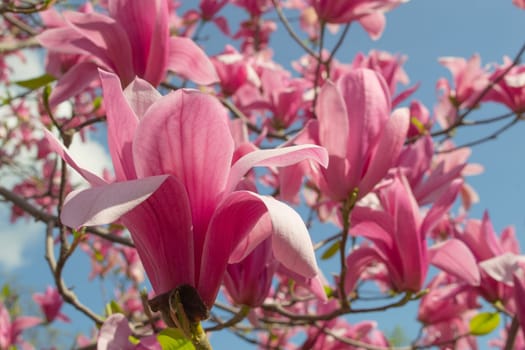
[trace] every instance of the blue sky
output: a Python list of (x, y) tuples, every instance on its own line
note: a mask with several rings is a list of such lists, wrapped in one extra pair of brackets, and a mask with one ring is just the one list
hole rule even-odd
[[(437, 1), (413, 0), (387, 14), (387, 29), (379, 41), (371, 41), (358, 25), (353, 25), (345, 43), (337, 57), (342, 62), (350, 62), (358, 51), (367, 52), (371, 49), (378, 49), (406, 55), (408, 59), (405, 68), (413, 83), (420, 82), (421, 86), (415, 97), (421, 100), (431, 110), (436, 102), (435, 83), (439, 77), (450, 77), (449, 72), (436, 61), (441, 56), (459, 56), (468, 58), (475, 53), (479, 53), (483, 63), (501, 62), (503, 55), (514, 55), (524, 43), (525, 13), (512, 5), (511, 0), (483, 0), (473, 1), (441, 0)], [(525, 248), (525, 214), (524, 209), (525, 187), (522, 182), (525, 177), (525, 169), (521, 155), (525, 147), (524, 127), (519, 124), (498, 139), (473, 148), (472, 162), (484, 164), (485, 173), (467, 179), (480, 195), (481, 201), (471, 211), (471, 217), (481, 217), (484, 210), (488, 209), (497, 231), (510, 224), (515, 225), (521, 244)], [(44, 228), (40, 232), (32, 233), (19, 245), (26, 264), (16, 266), (0, 260), (0, 268), (7, 280), (19, 286), (23, 292), (43, 290), (52, 279), (43, 258)], [(81, 299), (94, 300), (90, 295), (111, 294), (108, 286), (97, 282), (86, 282), (90, 267), (84, 259), (76, 257), (66, 269), (66, 278), (69, 284), (74, 286)], [(276, 61), (289, 68), (289, 61), (298, 59), (303, 53), (286, 35), (274, 36), (271, 44), (274, 48)], [(413, 335), (417, 328), (401, 320), (400, 311), (391, 311), (378, 318), (381, 329), (391, 331), (395, 325), (402, 325), (408, 335)], [(7, 231), (23, 236), (29, 224), (23, 222), (15, 227), (7, 225), (7, 216), (0, 213), (0, 218), (4, 224), (0, 225), (0, 243)], [(63, 328), (72, 335), (78, 329), (88, 330), (89, 322), (80, 321), (84, 318), (70, 307), (65, 307), (66, 313), (79, 322)], [(484, 135), (481, 129), (467, 128), (458, 134), (458, 144)], [(216, 349), (227, 349), (232, 338), (219, 332), (213, 335), (211, 340)], [(473, 114), (473, 117), (491, 117), (502, 111), (497, 108), (487, 108)], [(401, 313), (412, 317), (417, 314), (414, 306)], [(208, 52), (218, 53), (223, 47), (217, 47)], [(487, 345), (480, 341), (480, 349), (489, 349)], [(233, 15), (240, 15), (238, 10), (229, 10)], [(101, 308), (103, 304), (95, 302), (95, 308)], [(207, 28), (210, 34), (216, 28)], [(352, 322), (359, 317), (351, 317)]]

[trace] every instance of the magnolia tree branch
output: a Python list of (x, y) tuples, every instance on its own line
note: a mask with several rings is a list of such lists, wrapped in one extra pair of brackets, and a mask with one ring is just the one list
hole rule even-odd
[(55, 282), (59, 292), (65, 301), (88, 317), (99, 326), (104, 322), (103, 318), (99, 316), (79, 301), (75, 293), (67, 287), (61, 275), (62, 273), (62, 269), (69, 255), (67, 254), (60, 258), (59, 264), (57, 263), (54, 252), (54, 240), (53, 233), (54, 225), (48, 223), (46, 231), (46, 252), (45, 256), (49, 266), (53, 274)]

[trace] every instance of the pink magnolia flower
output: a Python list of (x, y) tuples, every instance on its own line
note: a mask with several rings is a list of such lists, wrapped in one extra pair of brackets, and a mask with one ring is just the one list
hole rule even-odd
[(308, 278), (317, 276), (317, 267), (310, 238), (300, 216), (288, 206), (273, 199), (248, 191), (236, 190), (237, 184), (252, 166), (286, 166), (305, 159), (313, 159), (326, 165), (326, 152), (320, 147), (311, 145), (252, 152), (232, 163), (234, 144), (229, 128), (227, 112), (214, 97), (192, 90), (180, 90), (163, 97), (148, 83), (137, 78), (122, 92), (118, 78), (113, 74), (101, 72), (101, 76), (108, 121), (108, 141), (117, 179), (116, 183), (108, 183), (87, 170), (80, 168), (54, 138), (48, 137), (62, 157), (92, 184), (88, 190), (77, 190), (68, 195), (61, 216), (62, 222), (71, 227), (105, 224), (121, 219), (130, 232), (156, 295), (169, 292), (183, 284), (194, 286), (207, 306), (212, 307), (228, 263), (241, 261), (255, 246), (271, 235), (273, 255), (285, 266)]
[(65, 21), (63, 26), (46, 30), (38, 36), (39, 42), (51, 52), (58, 52), (83, 55), (88, 57), (80, 61), (60, 78), (50, 97), (50, 102), (54, 104), (62, 101), (81, 91), (98, 76), (97, 67), (117, 73), (125, 87), (137, 76), (156, 86), (164, 79), (168, 69), (172, 70), (184, 77), (201, 84), (210, 84), (218, 79), (211, 63), (203, 51), (188, 38), (177, 37), (169, 38), (169, 14), (167, 0), (137, 0), (133, 1), (119, 0), (110, 0), (108, 4), (109, 16), (96, 13), (83, 13), (67, 11), (63, 13)]
[[(42, 323), (40, 318), (29, 316), (20, 316), (12, 320), (7, 309), (4, 304), (0, 301), (0, 349), (9, 349), (17, 345), (28, 346), (28, 344), (22, 338), (22, 331), (28, 328), (30, 328)], [(29, 346), (24, 348), (30, 348)]]
[(236, 5), (244, 9), (253, 17), (260, 17), (263, 13), (267, 11), (271, 8), (272, 4), (271, 0), (232, 0), (231, 2)]
[(37, 293), (33, 294), (33, 300), (39, 305), (41, 310), (45, 316), (46, 321), (49, 323), (57, 319), (66, 322), (70, 322), (70, 319), (65, 315), (60, 312), (63, 302), (63, 300), (57, 289), (50, 286), (49, 285), (44, 293)]
[(506, 252), (515, 255), (519, 254), (519, 243), (515, 235), (515, 231), (513, 227), (508, 227), (503, 230), (500, 237), (497, 236), (489, 217), (488, 213), (484, 213), (482, 220), (468, 220), (463, 230), (456, 232), (456, 238), (464, 242), (472, 252), (476, 260), (480, 272), (481, 280), (479, 287), (479, 292), (482, 297), (491, 302), (501, 301), (507, 306), (507, 302), (513, 300), (513, 288), (509, 285), (508, 281), (494, 278), (494, 274), (490, 272), (493, 268), (494, 259), (500, 258), (506, 258)]
[(319, 95), (317, 110), (318, 120), (310, 124), (309, 131), (312, 139), (327, 149), (330, 157), (330, 163), (328, 169), (321, 169), (317, 181), (323, 193), (336, 201), (344, 201), (357, 189), (359, 198), (364, 197), (387, 173), (398, 157), (404, 142), (409, 124), (408, 110), (397, 110), (390, 118), (390, 96), (388, 88), (380, 75), (372, 70), (358, 69), (343, 76), (334, 83), (328, 81), (323, 87)]
[(418, 292), (422, 288), (430, 263), (471, 285), (479, 285), (479, 273), (474, 257), (465, 244), (457, 239), (452, 239), (428, 249), (426, 241), (426, 235), (452, 205), (460, 188), (461, 181), (457, 180), (451, 183), (449, 188), (434, 204), (423, 218), (420, 209), (405, 178), (398, 171), (390, 184), (379, 191), (379, 198), (384, 210), (374, 210), (367, 207), (355, 207), (352, 213), (352, 220), (356, 224), (351, 228), (350, 233), (370, 239), (375, 244), (371, 246), (363, 246), (353, 251), (347, 258), (347, 265), (350, 269), (346, 276), (345, 286), (348, 294), (353, 290), (361, 274), (373, 262), (383, 263), (388, 271), (383, 282), (396, 291), (405, 291)]
[(442, 91), (442, 96), (439, 104), (436, 108), (436, 117), (442, 127), (447, 127), (455, 122), (457, 115), (458, 109), (473, 107), (473, 104), (479, 96), (481, 92), (489, 83), (487, 73), (485, 69), (481, 67), (481, 60), (479, 55), (474, 55), (468, 60), (458, 57), (444, 57), (439, 60), (440, 63), (450, 70), (454, 84), (452, 85), (444, 78), (437, 81), (437, 89)]
[[(506, 106), (511, 110), (518, 113), (525, 112), (525, 65), (520, 65), (512, 67), (509, 72), (505, 72), (512, 63), (511, 59), (505, 56), (503, 65), (496, 68), (489, 78), (494, 85), (484, 98), (485, 101), (492, 101), (500, 103)], [(502, 78), (499, 78), (504, 74), (506, 75)]]
[(329, 23), (347, 23), (353, 21), (358, 20), (360, 23), (373, 39), (379, 38), (384, 30), (386, 20), (384, 14), (407, 0), (354, 0), (350, 1), (330, 0), (309, 0), (316, 11), (319, 18), (322, 22)]

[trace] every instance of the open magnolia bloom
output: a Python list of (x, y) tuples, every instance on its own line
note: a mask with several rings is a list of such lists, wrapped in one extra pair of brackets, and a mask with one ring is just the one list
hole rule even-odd
[(149, 83), (137, 78), (122, 92), (119, 78), (112, 73), (100, 72), (107, 115), (108, 142), (117, 181), (108, 183), (87, 170), (81, 168), (51, 134), (47, 136), (56, 151), (93, 186), (88, 189), (74, 191), (67, 196), (61, 216), (62, 223), (72, 227), (107, 224), (120, 219), (129, 230), (156, 295), (168, 293), (183, 285), (193, 286), (206, 306), (212, 308), (228, 263), (240, 261), (262, 241), (271, 236), (274, 257), (284, 266), (304, 277), (315, 279), (318, 271), (310, 236), (300, 216), (290, 207), (272, 198), (248, 191), (235, 190), (237, 184), (252, 166), (286, 166), (307, 159), (327, 165), (327, 152), (319, 146), (307, 145), (249, 153), (232, 164), (234, 142), (229, 129), (227, 112), (215, 97), (193, 90), (179, 90), (162, 97)]

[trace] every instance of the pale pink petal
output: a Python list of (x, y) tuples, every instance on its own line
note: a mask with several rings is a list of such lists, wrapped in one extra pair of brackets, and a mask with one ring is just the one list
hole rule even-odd
[(450, 239), (446, 241), (429, 248), (428, 252), (429, 260), (431, 264), (448, 273), (471, 285), (476, 286), (480, 285), (480, 275), (477, 263), (471, 251), (464, 243), (457, 239)]
[(45, 139), (49, 142), (50, 148), (60, 156), (64, 161), (81, 175), (85, 179), (93, 186), (97, 186), (106, 184), (106, 181), (90, 171), (83, 168), (79, 166), (77, 162), (69, 153), (62, 143), (50, 132), (44, 128), (43, 130)]
[(100, 329), (97, 341), (97, 350), (132, 350), (136, 347), (129, 341), (129, 338), (132, 334), (128, 321), (123, 314), (114, 314), (107, 318)]
[(485, 260), (479, 263), (479, 267), (487, 273), (491, 277), (495, 280), (511, 286), (513, 285), (514, 278), (514, 274), (521, 268), (519, 264), (525, 262), (525, 256), (522, 256), (511, 253), (505, 253), (490, 259)]
[(344, 101), (338, 89), (331, 81), (327, 81), (323, 86), (319, 94), (317, 108), (317, 115), (321, 116), (318, 121), (319, 125), (319, 141), (327, 150), (330, 156), (336, 156), (341, 158), (345, 158), (348, 151), (348, 145), (349, 123), (346, 106)]
[(371, 191), (376, 184), (384, 177), (388, 171), (397, 160), (404, 143), (408, 129), (410, 120), (408, 109), (404, 108), (395, 111), (384, 127), (384, 130), (380, 137), (379, 143), (374, 157), (373, 157), (365, 175), (362, 180), (359, 186), (361, 196)]
[(108, 144), (114, 167), (117, 181), (131, 180), (136, 178), (136, 174), (133, 160), (132, 149), (132, 143), (138, 123), (138, 119), (130, 105), (123, 94), (119, 78), (114, 74), (100, 71), (100, 76), (102, 83), (108, 127)]
[(207, 85), (212, 84), (219, 81), (216, 71), (211, 61), (201, 48), (196, 45), (191, 39), (180, 37), (172, 37), (170, 40), (170, 50), (168, 62), (168, 68), (185, 78), (193, 81), (198, 84)]
[(87, 61), (76, 64), (61, 77), (59, 79), (52, 91), (49, 97), (49, 103), (51, 106), (55, 106), (73, 96), (77, 95), (90, 85), (97, 77), (98, 73), (98, 65), (92, 62)]
[(78, 228), (82, 226), (88, 226), (106, 224), (112, 223), (126, 213), (144, 201), (156, 191), (169, 176), (164, 175), (136, 180), (102, 185), (83, 190), (77, 190), (70, 193), (67, 197), (61, 215), (61, 221), (66, 225), (73, 228)]
[(133, 110), (135, 114), (140, 120), (145, 114), (148, 108), (155, 102), (163, 96), (151, 85), (151, 84), (144, 80), (136, 77), (123, 91), (125, 97), (127, 101)]
[(292, 165), (304, 160), (312, 160), (317, 162), (326, 167), (328, 163), (328, 155), (326, 151), (323, 147), (312, 145), (301, 145), (297, 146), (287, 147), (269, 150), (258, 150), (245, 155), (234, 164), (231, 169), (228, 180), (227, 191), (232, 191), (243, 176), (254, 166), (273, 166), (282, 167)]
[(373, 40), (376, 40), (380, 38), (382, 34), (386, 24), (386, 20), (385, 15), (381, 12), (377, 11), (372, 14), (362, 17), (359, 20), (360, 23)]

